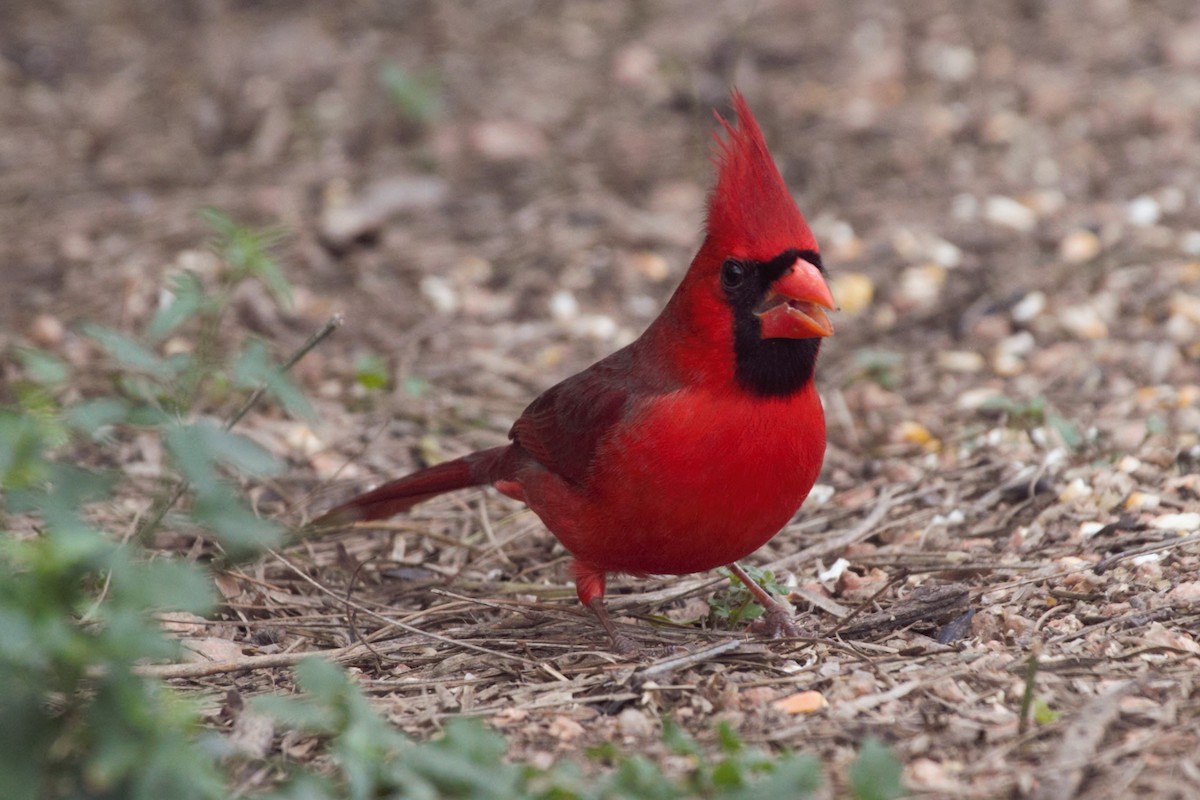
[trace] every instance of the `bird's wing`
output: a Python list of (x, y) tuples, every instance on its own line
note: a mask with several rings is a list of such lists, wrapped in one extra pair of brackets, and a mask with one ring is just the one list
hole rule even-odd
[(539, 463), (571, 484), (585, 483), (594, 456), (605, 435), (623, 418), (635, 413), (639, 405), (671, 389), (659, 381), (647, 380), (636, 366), (636, 359), (631, 348), (625, 348), (547, 390), (530, 404), (511, 428), (509, 437)]

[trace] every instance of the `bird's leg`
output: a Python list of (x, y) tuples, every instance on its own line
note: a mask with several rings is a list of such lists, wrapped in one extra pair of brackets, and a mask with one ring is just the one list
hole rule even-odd
[(608, 613), (603, 601), (606, 585), (606, 574), (604, 570), (582, 561), (574, 560), (572, 565), (578, 597), (581, 603), (592, 611), (612, 641), (613, 649), (618, 655), (629, 656), (637, 655), (640, 648), (628, 637), (618, 632)]
[(734, 562), (728, 565), (728, 569), (743, 583), (753, 596), (765, 610), (763, 618), (752, 625), (752, 629), (771, 638), (777, 638), (801, 636), (803, 632), (795, 622), (790, 611), (777, 601), (738, 564)]
[(590, 599), (587, 604), (611, 639), (614, 652), (619, 655), (630, 656), (635, 655), (639, 652), (639, 648), (630, 638), (619, 632), (612, 621), (601, 596), (595, 596)]

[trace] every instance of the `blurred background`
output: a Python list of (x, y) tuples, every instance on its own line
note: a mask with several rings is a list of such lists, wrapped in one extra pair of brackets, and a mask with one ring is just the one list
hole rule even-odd
[[(293, 308), (281, 310), (256, 282), (243, 282), (235, 295), (236, 320), (288, 353), (335, 311), (348, 316), (338, 334), (298, 365), (295, 375), (319, 405), (319, 422), (286, 421), (275, 409), (248, 417), (243, 430), (290, 463), (288, 476), (254, 497), (265, 512), (284, 512), (293, 521), (387, 475), (501, 441), (522, 406), (547, 387), (633, 339), (662, 307), (699, 243), (710, 174), (714, 111), (726, 113), (734, 84), (747, 95), (782, 173), (817, 235), (842, 309), (823, 348), (818, 382), (830, 434), (824, 474), (794, 526), (770, 542), (759, 560), (789, 555), (865, 524), (841, 578), (793, 563), (798, 582), (848, 605), (890, 603), (937, 570), (939, 579), (969, 581), (977, 611), (962, 667), (951, 682), (947, 665), (956, 657), (881, 658), (867, 667), (825, 642), (816, 662), (737, 654), (662, 703), (694, 730), (710, 731), (713, 718), (734, 719), (755, 740), (829, 750), (857, 740), (864, 724), (893, 737), (912, 785), (952, 797), (1010, 795), (1014, 758), (1035, 766), (1044, 751), (1014, 745), (1025, 647), (1082, 667), (1038, 679), (1056, 713), (1080, 710), (1103, 678), (1130, 677), (1143, 662), (1112, 658), (1112, 647), (1195, 654), (1194, 617), (1175, 612), (1200, 595), (1195, 554), (1086, 571), (1108, 555), (1200, 525), (1200, 8), (1193, 0), (4, 0), (0, 2), (0, 350), (35, 343), (86, 370), (100, 350), (74, 331), (84, 318), (140, 331), (172, 273), (190, 271), (211, 282), (220, 265), (199, 211), (215, 207), (242, 225), (285, 230), (275, 252), (294, 289)], [(464, 595), (497, 597), (496, 580), (557, 588), (569, 598), (564, 552), (516, 505), (491, 494), (422, 505), (406, 524), (419, 535), (347, 538), (304, 552), (336, 571), (349, 554), (370, 563), (359, 597), (375, 597), (380, 609), (455, 605), (421, 585), (377, 573), (392, 564), (478, 581)], [(1189, 679), (1163, 678), (1130, 701), (1106, 759), (1116, 786), (1167, 797), (1150, 767), (1195, 758)], [(658, 742), (657, 722), (619, 723), (588, 705), (569, 712), (589, 722), (587, 736), (546, 713), (512, 729), (514, 748), (570, 748), (620, 735), (626, 744)], [(881, 698), (849, 723), (832, 713), (795, 722), (767, 705), (783, 693), (778, 676), (812, 672), (834, 707), (878, 690)], [(504, 595), (522, 613), (545, 615), (536, 656), (570, 662), (585, 636), (571, 601)], [(410, 672), (434, 685), (452, 667), (487, 673), (489, 697), (509, 698), (535, 680), (480, 663), (477, 653), (427, 647)], [(394, 722), (424, 733), (470, 700), (419, 690), (391, 708)], [(269, 621), (292, 613), (293, 595), (265, 601), (254, 582), (220, 587)], [(161, 472), (162, 452), (130, 447), (126, 469)], [(660, 613), (696, 625), (708, 611), (680, 601)], [(292, 573), (266, 559), (272, 584), (311, 593)], [(642, 614), (661, 612), (625, 592), (646, 581), (617, 582), (613, 593)], [(235, 653), (257, 653), (262, 643), (231, 622)], [(467, 606), (480, 641), (492, 641), (489, 613)]]

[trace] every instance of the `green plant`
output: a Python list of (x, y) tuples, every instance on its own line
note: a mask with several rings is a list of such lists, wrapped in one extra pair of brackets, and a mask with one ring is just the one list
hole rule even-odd
[(429, 122), (439, 114), (441, 109), (441, 100), (439, 95), (440, 83), (435, 72), (423, 72), (415, 74), (394, 63), (387, 63), (380, 68), (379, 79), (388, 96), (404, 118), (411, 122), (422, 124)]
[(854, 359), (859, 375), (877, 384), (884, 389), (890, 390), (897, 384), (897, 372), (903, 367), (903, 355), (892, 351), (866, 348), (855, 351)]
[[(425, 743), (413, 742), (390, 726), (337, 667), (316, 658), (304, 661), (296, 669), (297, 682), (306, 694), (301, 698), (260, 697), (255, 707), (287, 725), (325, 737), (335, 766), (333, 777), (320, 779), (298, 771), (281, 790), (282, 797), (348, 797), (352, 800), (389, 796), (420, 798), (474, 798), (478, 800), (615, 800), (622, 798), (749, 800), (753, 798), (806, 798), (821, 784), (820, 764), (812, 757), (790, 753), (774, 754), (746, 745), (728, 724), (717, 727), (717, 753), (712, 759), (690, 735), (669, 720), (664, 720), (663, 742), (673, 754), (684, 757), (689, 766), (679, 774), (668, 774), (645, 756), (624, 754), (612, 743), (589, 750), (593, 768), (603, 765), (608, 768), (598, 775), (586, 775), (577, 764), (566, 762), (544, 769), (503, 762), (507, 746), (504, 738), (473, 719), (450, 719), (441, 738)], [(888, 800), (902, 796), (899, 765), (888, 749), (870, 739), (850, 769), (850, 784), (858, 800)]]
[(981, 411), (999, 413), (1003, 416), (1007, 425), (1023, 430), (1030, 431), (1037, 427), (1045, 425), (1054, 430), (1066, 445), (1076, 451), (1084, 445), (1084, 438), (1075, 423), (1063, 416), (1050, 405), (1044, 396), (1038, 395), (1026, 401), (1019, 401), (1000, 395), (986, 399), (979, 407)]
[[(709, 599), (710, 621), (714, 627), (725, 629), (736, 628), (738, 624), (759, 618), (765, 610), (755, 599), (746, 586), (729, 570), (723, 568), (717, 571), (730, 580), (729, 584), (717, 592)], [(787, 588), (778, 582), (772, 571), (745, 565), (746, 572), (764, 588), (773, 594), (785, 596), (788, 592)]]
[[(4, 498), (3, 536), (0, 540), (0, 734), (0, 768), (7, 797), (223, 797), (227, 795), (217, 759), (221, 740), (201, 729), (193, 706), (157, 682), (136, 674), (137, 662), (178, 658), (179, 647), (162, 633), (151, 613), (167, 610), (207, 613), (215, 601), (207, 571), (167, 553), (154, 553), (117, 533), (131, 527), (111, 512), (111, 499), (145, 492), (124, 473), (93, 468), (87, 464), (120, 463), (120, 447), (133, 436), (158, 438), (169, 458), (156, 507), (139, 529), (145, 537), (186, 496), (172, 523), (210, 538), (231, 557), (248, 557), (283, 539), (281, 527), (258, 517), (241, 499), (237, 478), (270, 474), (277, 466), (267, 451), (200, 413), (244, 394), (268, 393), (295, 411), (308, 407), (258, 340), (226, 343), (219, 325), (233, 291), (244, 280), (262, 280), (283, 303), (290, 292), (267, 248), (275, 238), (235, 226), (220, 214), (207, 214), (224, 268), (215, 288), (188, 272), (171, 277), (166, 300), (138, 336), (93, 324), (83, 328), (109, 358), (110, 392), (83, 396), (68, 365), (51, 353), (25, 347), (16, 354), (23, 373), (0, 417), (0, 486)], [(163, 344), (170, 335), (187, 335), (195, 346), (166, 354)]]

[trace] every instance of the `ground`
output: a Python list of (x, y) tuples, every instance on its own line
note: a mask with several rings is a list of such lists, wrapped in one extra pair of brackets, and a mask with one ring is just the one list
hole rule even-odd
[[(572, 596), (564, 552), (530, 512), (491, 491), (448, 496), (384, 525), (306, 542), (221, 577), (222, 613), (174, 625), (200, 659), (178, 684), (212, 698), (285, 689), (297, 654), (325, 650), (340, 658), (398, 727), (428, 737), (448, 715), (476, 714), (510, 736), (512, 756), (544, 763), (606, 740), (662, 758), (659, 716), (669, 715), (711, 746), (715, 721), (728, 720), (748, 741), (820, 755), (834, 788), (857, 743), (870, 734), (893, 744), (914, 795), (934, 797), (1192, 797), (1200, 795), (1196, 625), (1200, 613), (1200, 12), (1193, 1), (933, 2), (490, 2), (230, 0), (191, 4), (116, 0), (8, 1), (0, 17), (0, 345), (32, 341), (83, 359), (70, 325), (86, 318), (133, 329), (153, 310), (164, 274), (206, 264), (199, 208), (212, 205), (249, 224), (286, 227), (279, 256), (298, 292), (295, 312), (282, 315), (252, 291), (237, 298), (238, 319), (287, 352), (336, 311), (347, 323), (296, 370), (318, 401), (319, 422), (292, 422), (268, 407), (247, 419), (244, 430), (289, 462), (288, 477), (255, 491), (263, 510), (297, 524), (387, 475), (503, 441), (509, 423), (536, 393), (629, 340), (656, 314), (689, 261), (702, 225), (714, 109), (727, 110), (729, 85), (741, 87), (820, 242), (842, 308), (817, 370), (830, 430), (822, 479), (799, 516), (749, 563), (774, 569), (812, 638), (774, 643), (705, 623), (720, 576), (616, 580), (611, 595), (622, 629), (641, 642), (675, 645), (683, 663), (618, 659)], [(383, 357), (393, 388), (374, 392), (355, 383), (356, 364)], [(784, 701), (805, 690), (820, 693), (812, 714)], [(1020, 720), (1031, 661), (1035, 719)], [(917, 607), (916, 626), (886, 619)]]

